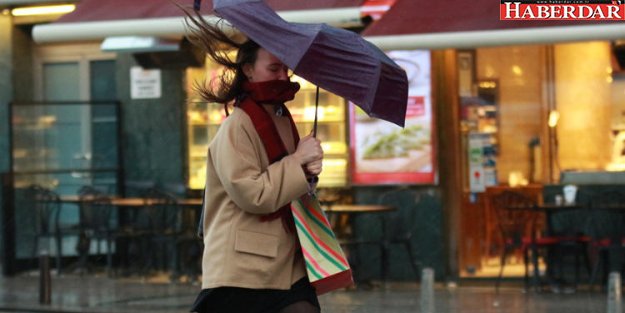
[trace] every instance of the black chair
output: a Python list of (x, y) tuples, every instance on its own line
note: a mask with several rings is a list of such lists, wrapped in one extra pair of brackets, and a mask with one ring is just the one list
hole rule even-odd
[(195, 206), (186, 206), (179, 204), (178, 206), (180, 210), (177, 225), (178, 230), (175, 237), (176, 242), (175, 259), (175, 264), (172, 264), (172, 280), (176, 280), (181, 276), (186, 276), (190, 282), (198, 279), (201, 272), (201, 264), (203, 249), (203, 240), (197, 234), (197, 224), (200, 217), (202, 208)]
[(158, 188), (151, 188), (144, 195), (147, 211), (149, 216), (151, 253), (148, 257), (148, 267), (154, 268), (158, 268), (159, 266), (154, 266), (154, 262), (158, 261), (161, 268), (171, 270), (171, 279), (174, 280), (183, 272), (191, 274), (195, 272), (194, 266), (188, 267), (182, 266), (179, 260), (189, 261), (193, 262), (192, 257), (196, 261), (200, 260), (201, 254), (201, 240), (195, 235), (195, 229), (197, 220), (185, 213), (191, 213), (192, 211), (186, 210), (181, 206), (173, 195)]
[(61, 214), (62, 206), (59, 195), (50, 190), (37, 185), (32, 185), (27, 190), (27, 194), (30, 199), (34, 201), (35, 217), (35, 243), (33, 246), (33, 257), (38, 257), (37, 252), (42, 250), (41, 241), (43, 239), (49, 240), (54, 238), (55, 246), (55, 256), (57, 271), (58, 275), (62, 273), (63, 239), (66, 237), (77, 236), (79, 233), (77, 224), (64, 222)]
[(571, 255), (574, 260), (574, 280), (573, 287), (576, 288), (579, 281), (580, 273), (581, 261), (583, 261), (588, 277), (591, 277), (591, 263), (588, 254), (591, 238), (588, 234), (590, 223), (588, 206), (579, 204), (579, 208), (571, 209), (561, 208), (554, 210), (554, 213), (546, 215), (552, 220), (547, 221), (550, 224), (548, 236), (555, 239), (558, 243), (552, 248), (553, 255), (550, 267), (551, 275), (556, 277), (556, 269), (559, 276), (559, 281), (564, 282), (566, 277), (565, 272), (567, 268), (567, 261)]
[(112, 275), (113, 257), (113, 246), (115, 238), (114, 227), (113, 221), (111, 220), (113, 209), (110, 198), (99, 191), (99, 190), (89, 186), (85, 186), (79, 190), (80, 216), (80, 234), (78, 247), (79, 257), (78, 267), (88, 270), (88, 259), (92, 241), (96, 241), (97, 255), (101, 255), (101, 241), (105, 242), (106, 246), (107, 262), (107, 274)]
[(623, 257), (625, 250), (625, 193), (617, 191), (606, 191), (596, 194), (591, 200), (590, 207), (592, 212), (591, 219), (591, 228), (590, 233), (592, 238), (591, 249), (594, 262), (590, 283), (592, 287), (596, 280), (601, 267), (603, 268), (602, 283), (605, 283), (609, 272), (615, 270), (622, 272), (625, 264)]
[[(112, 205), (116, 214), (117, 218), (111, 231), (111, 236), (115, 244), (114, 250), (116, 257), (112, 265), (114, 274), (128, 275), (132, 273), (138, 273), (145, 276), (150, 264), (149, 257), (151, 249), (150, 238), (153, 232), (153, 228), (151, 224), (151, 208), (144, 200), (143, 205), (137, 206), (135, 205), (125, 206), (117, 204)], [(137, 188), (136, 192), (140, 191), (145, 194), (147, 190)]]
[(540, 285), (539, 270), (539, 251), (541, 248), (552, 247), (557, 244), (557, 240), (553, 238), (538, 235), (539, 231), (537, 224), (539, 214), (537, 211), (537, 201), (521, 193), (513, 191), (506, 190), (491, 197), (491, 205), (495, 212), (498, 226), (503, 244), (500, 260), (500, 271), (495, 284), (496, 293), (498, 292), (508, 256), (516, 250), (521, 250), (523, 254), (523, 260), (525, 269), (524, 278), (525, 288), (527, 289), (529, 285), (529, 256), (531, 251), (532, 260), (534, 284), (537, 289)]
[(379, 198), (378, 204), (392, 206), (397, 210), (389, 213), (379, 215), (383, 220), (384, 230), (382, 242), (383, 255), (382, 266), (384, 268), (383, 273), (387, 273), (390, 265), (390, 252), (391, 246), (396, 244), (401, 245), (409, 258), (409, 260), (416, 277), (420, 277), (420, 272), (421, 264), (418, 260), (415, 248), (413, 244), (414, 232), (414, 228), (417, 223), (417, 212), (419, 205), (427, 195), (417, 193), (416, 191), (403, 188), (392, 190), (382, 194)]

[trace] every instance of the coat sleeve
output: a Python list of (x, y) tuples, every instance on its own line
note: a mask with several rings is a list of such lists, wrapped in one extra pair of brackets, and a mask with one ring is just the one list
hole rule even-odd
[(307, 192), (309, 187), (302, 167), (290, 154), (281, 160), (270, 165), (263, 171), (260, 158), (261, 153), (266, 153), (263, 148), (259, 150), (251, 136), (258, 136), (254, 129), (234, 122), (224, 133), (220, 141), (209, 151), (213, 160), (215, 170), (224, 188), (234, 203), (244, 211), (255, 214), (268, 214), (276, 211), (281, 207)]

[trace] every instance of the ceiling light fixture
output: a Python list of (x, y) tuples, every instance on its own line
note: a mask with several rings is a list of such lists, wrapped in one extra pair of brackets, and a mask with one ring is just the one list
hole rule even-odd
[(66, 4), (62, 5), (53, 5), (43, 6), (21, 7), (12, 9), (11, 14), (14, 16), (23, 16), (44, 15), (63, 14), (71, 12), (75, 10), (76, 6), (73, 4)]

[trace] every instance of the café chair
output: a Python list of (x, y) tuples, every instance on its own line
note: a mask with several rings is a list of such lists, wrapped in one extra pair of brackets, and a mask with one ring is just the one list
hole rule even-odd
[[(414, 227), (416, 224), (418, 211), (420, 202), (424, 200), (425, 194), (420, 194), (415, 191), (404, 188), (399, 188), (383, 193), (379, 198), (378, 204), (387, 205), (397, 209), (392, 212), (380, 215), (383, 220), (384, 225), (382, 262), (383, 274), (388, 273), (388, 269), (390, 265), (390, 250), (392, 245), (401, 245), (409, 258), (410, 264), (416, 276), (420, 276), (421, 263), (418, 261), (415, 247), (413, 243), (414, 236)], [(387, 278), (383, 276), (383, 281)]]
[(552, 265), (558, 266), (552, 266), (551, 275), (555, 275), (555, 270), (557, 270), (561, 280), (565, 279), (565, 269), (569, 268), (566, 261), (572, 256), (574, 260), (574, 279), (573, 288), (576, 288), (580, 280), (580, 261), (583, 261), (588, 277), (591, 275), (591, 264), (588, 251), (590, 246), (591, 238), (588, 234), (589, 227), (589, 211), (587, 206), (580, 204), (580, 208), (571, 210), (561, 209), (547, 216), (551, 218), (548, 236), (556, 239), (557, 243), (552, 251), (553, 252)]
[(201, 254), (201, 249), (196, 246), (202, 241), (195, 235), (196, 219), (188, 218), (187, 211), (183, 207), (179, 205), (175, 197), (170, 193), (158, 188), (152, 188), (147, 191), (144, 196), (149, 217), (150, 229), (150, 239), (149, 243), (151, 253), (148, 257), (148, 267), (157, 268), (155, 261), (164, 265), (164, 267), (171, 271), (170, 279), (174, 280), (177, 279), (181, 272), (192, 272), (192, 270), (181, 268), (180, 259), (188, 261), (190, 258), (189, 254), (196, 257), (199, 261)]
[(115, 226), (112, 220), (112, 214), (114, 209), (110, 198), (97, 189), (90, 186), (84, 186), (79, 191), (80, 220), (79, 229), (80, 233), (78, 246), (79, 258), (78, 266), (83, 269), (89, 270), (88, 259), (92, 241), (96, 243), (96, 251), (97, 255), (101, 255), (101, 242), (104, 241), (106, 245), (106, 266), (108, 275), (112, 275), (113, 261), (113, 246), (116, 238), (115, 233)]
[(501, 250), (500, 263), (500, 271), (495, 284), (496, 291), (498, 293), (506, 262), (510, 254), (516, 250), (520, 250), (523, 254), (523, 261), (525, 269), (524, 278), (524, 284), (526, 289), (528, 289), (529, 283), (529, 258), (531, 253), (534, 272), (534, 281), (536, 289), (540, 286), (539, 275), (539, 249), (553, 246), (558, 243), (554, 238), (539, 236), (540, 229), (537, 227), (538, 217), (539, 216), (536, 210), (537, 204), (537, 200), (531, 198), (521, 193), (514, 191), (506, 190), (489, 198), (490, 204), (496, 215), (497, 225), (500, 231), (503, 246)]
[[(51, 190), (37, 185), (32, 185), (26, 189), (27, 196), (34, 206), (35, 224), (35, 233), (33, 249), (33, 257), (38, 257), (37, 253), (47, 249), (49, 254), (49, 239), (54, 239), (55, 245), (55, 260), (58, 275), (62, 274), (62, 263), (63, 241), (64, 237), (72, 237), (78, 235), (78, 225), (64, 221), (62, 218), (62, 206), (59, 195)], [(45, 246), (41, 246), (44, 239), (48, 242)]]
[(191, 282), (199, 278), (201, 271), (201, 264), (203, 249), (203, 240), (198, 236), (196, 231), (202, 208), (192, 207), (190, 206), (186, 207), (179, 204), (180, 211), (177, 224), (178, 231), (176, 233), (175, 240), (176, 250), (174, 251), (175, 257), (175, 262), (172, 266), (172, 272), (171, 279), (174, 281), (182, 276), (186, 276)]
[(592, 213), (591, 218), (591, 229), (590, 233), (592, 238), (591, 249), (594, 262), (590, 283), (591, 288), (595, 284), (600, 268), (603, 268), (602, 285), (607, 282), (608, 273), (613, 270), (617, 270), (623, 272), (624, 261), (622, 256), (625, 252), (625, 193), (617, 191), (605, 191), (596, 194), (591, 200), (590, 207)]
[[(115, 271), (120, 270), (122, 275), (126, 275), (129, 273), (138, 273), (144, 275), (147, 270), (146, 264), (149, 264), (148, 257), (151, 247), (149, 242), (152, 231), (149, 208), (147, 205), (143, 204), (144, 205), (127, 207), (119, 206), (115, 206), (117, 215), (118, 221), (115, 225), (112, 235), (115, 243), (115, 252), (118, 257), (118, 265), (113, 265)], [(145, 193), (145, 189), (141, 192)]]

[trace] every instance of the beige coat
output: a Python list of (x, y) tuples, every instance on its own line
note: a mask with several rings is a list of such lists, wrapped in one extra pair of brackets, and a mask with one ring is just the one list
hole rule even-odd
[[(209, 146), (207, 168), (207, 185), (206, 189), (203, 226), (204, 230), (204, 249), (202, 265), (202, 289), (224, 286), (250, 288), (289, 289), (292, 284), (305, 275), (304, 261), (300, 257), (296, 257), (296, 235), (285, 231), (280, 218), (266, 222), (259, 221), (260, 215), (271, 213), (307, 192), (309, 187), (303, 170), (299, 163), (290, 155), (270, 165), (263, 144), (248, 115), (240, 109), (235, 108), (230, 116), (224, 121), (214, 139)], [(288, 119), (270, 114), (290, 154), (295, 148)]]

